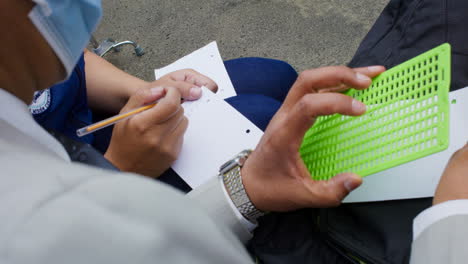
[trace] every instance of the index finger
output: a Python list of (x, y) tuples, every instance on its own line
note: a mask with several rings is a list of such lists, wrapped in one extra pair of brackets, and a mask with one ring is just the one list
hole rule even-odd
[(143, 112), (137, 115), (132, 118), (134, 122), (140, 122), (143, 124), (158, 124), (163, 123), (175, 115), (177, 112), (182, 110), (181, 103), (181, 96), (179, 92), (176, 88), (168, 87), (164, 87), (165, 92), (165, 96), (157, 102), (154, 107)]
[(372, 83), (371, 78), (379, 74), (386, 69), (380, 66), (374, 67), (369, 67), (354, 69), (344, 66), (333, 66), (331, 67), (326, 67), (305, 71), (300, 74), (297, 80), (291, 89), (283, 105), (287, 108), (292, 106), (306, 94), (311, 93), (317, 93), (322, 91), (335, 92), (346, 90), (349, 86), (358, 89), (364, 89), (369, 87)]
[[(346, 95), (338, 93), (328, 93), (324, 94), (310, 94), (306, 95), (293, 106), (290, 111), (284, 112), (281, 108), (278, 112), (285, 113), (284, 120), (287, 120), (287, 129), (277, 129), (276, 134), (276, 139), (280, 142), (289, 142), (295, 149), (299, 149), (301, 143), (307, 130), (313, 125), (317, 117), (326, 115), (337, 114), (335, 113), (351, 116), (358, 116), (364, 114), (366, 110), (366, 106), (361, 102)], [(271, 125), (279, 125), (275, 123)], [(283, 126), (286, 124), (278, 124)]]
[(183, 69), (169, 74), (170, 78), (175, 81), (182, 81), (193, 84), (200, 87), (203, 86), (207, 87), (207, 88), (213, 92), (215, 92), (218, 90), (218, 86), (213, 80), (206, 76), (192, 69)]
[[(370, 78), (373, 78), (384, 72), (387, 69), (383, 66), (371, 66), (367, 67), (353, 68), (353, 69), (356, 73), (357, 74), (361, 74)], [(351, 87), (343, 84), (335, 87), (325, 88), (320, 89), (317, 91), (321, 93), (330, 92), (343, 92), (348, 90), (351, 88), (359, 90), (365, 89), (369, 87), (367, 87), (361, 88), (363, 87)], [(363, 77), (362, 75), (361, 78)]]
[(376, 65), (375, 66), (361, 67), (357, 68), (353, 68), (354, 71), (358, 72), (367, 76), (371, 78), (373, 78), (386, 71), (386, 68), (384, 66)]

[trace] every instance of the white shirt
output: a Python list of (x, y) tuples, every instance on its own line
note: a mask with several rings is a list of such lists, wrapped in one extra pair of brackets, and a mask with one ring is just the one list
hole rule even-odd
[(4, 110), (0, 112), (0, 118), (25, 134), (35, 139), (46, 148), (57, 154), (58, 156), (66, 161), (70, 162), (70, 158), (62, 145), (52, 136), (39, 125), (34, 119), (27, 105), (15, 96), (5, 90), (0, 88), (0, 105)]
[[(25, 134), (35, 139), (46, 148), (57, 154), (58, 156), (66, 161), (70, 162), (70, 159), (64, 147), (35, 121), (27, 105), (15, 96), (5, 90), (0, 88), (0, 104), (5, 111), (0, 111), (0, 119), (1, 119), (13, 126)], [(224, 191), (225, 197), (228, 201), (237, 218), (247, 230), (251, 231), (257, 226), (242, 216), (242, 215), (236, 208), (225, 189), (224, 185), (221, 180), (220, 182)]]
[(417, 239), (419, 235), (432, 225), (441, 220), (448, 217), (458, 215), (468, 215), (468, 200), (464, 199), (465, 200), (454, 200), (445, 202), (431, 207), (420, 213), (415, 219), (413, 223), (413, 241)]

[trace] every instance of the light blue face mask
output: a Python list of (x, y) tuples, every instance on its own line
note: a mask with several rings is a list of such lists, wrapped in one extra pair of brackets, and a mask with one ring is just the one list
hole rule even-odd
[(63, 64), (68, 78), (89, 41), (91, 36), (99, 22), (102, 14), (101, 0), (33, 0), (36, 4), (28, 16), (39, 31), (47, 41)]

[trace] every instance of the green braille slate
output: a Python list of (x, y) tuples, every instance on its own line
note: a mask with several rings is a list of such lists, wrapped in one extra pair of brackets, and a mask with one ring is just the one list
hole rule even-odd
[(337, 115), (320, 117), (305, 136), (300, 151), (302, 157), (313, 178), (317, 180), (327, 180), (339, 173), (346, 172), (352, 172), (365, 176), (444, 150), (449, 146), (449, 91), (451, 71), (451, 48), (449, 44), (444, 44), (387, 71), (374, 79), (370, 88), (365, 90), (349, 90), (346, 94), (361, 101), (367, 105), (367, 112), (361, 117), (352, 117)]

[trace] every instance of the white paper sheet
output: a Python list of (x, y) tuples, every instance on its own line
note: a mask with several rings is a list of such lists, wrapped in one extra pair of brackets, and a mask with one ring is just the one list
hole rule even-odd
[(198, 101), (184, 102), (182, 105), (189, 120), (189, 126), (185, 134), (182, 150), (178, 159), (172, 167), (184, 180), (187, 184), (194, 188), (202, 184), (211, 178), (217, 175), (220, 166), (244, 149), (254, 149), (262, 136), (263, 132), (226, 102), (204, 87), (202, 96)]
[(438, 182), (447, 163), (453, 153), (464, 145), (468, 139), (468, 102), (468, 87), (450, 93), (450, 100), (456, 100), (456, 104), (450, 104), (450, 142), (447, 150), (380, 172), (366, 177), (364, 179), (363, 185), (349, 195), (343, 202), (361, 202), (390, 200), (429, 197), (434, 195)]
[(192, 53), (161, 69), (156, 69), (155, 72), (156, 80), (167, 74), (182, 69), (193, 69), (210, 78), (218, 84), (217, 96), (223, 99), (237, 95), (225, 67), (216, 42), (211, 42), (210, 44)]
[(187, 101), (182, 104), (190, 124), (184, 136), (184, 142), (178, 159), (172, 167), (189, 186), (195, 188), (218, 174), (220, 166), (244, 149), (254, 149), (262, 136), (263, 132), (236, 110), (222, 99), (237, 95), (228, 75), (216, 43), (212, 42), (206, 46), (186, 56), (163, 68), (155, 70), (156, 80), (166, 74), (177, 70), (191, 68), (213, 79), (218, 85), (218, 91), (216, 95), (204, 87), (202, 97), (196, 101)]

